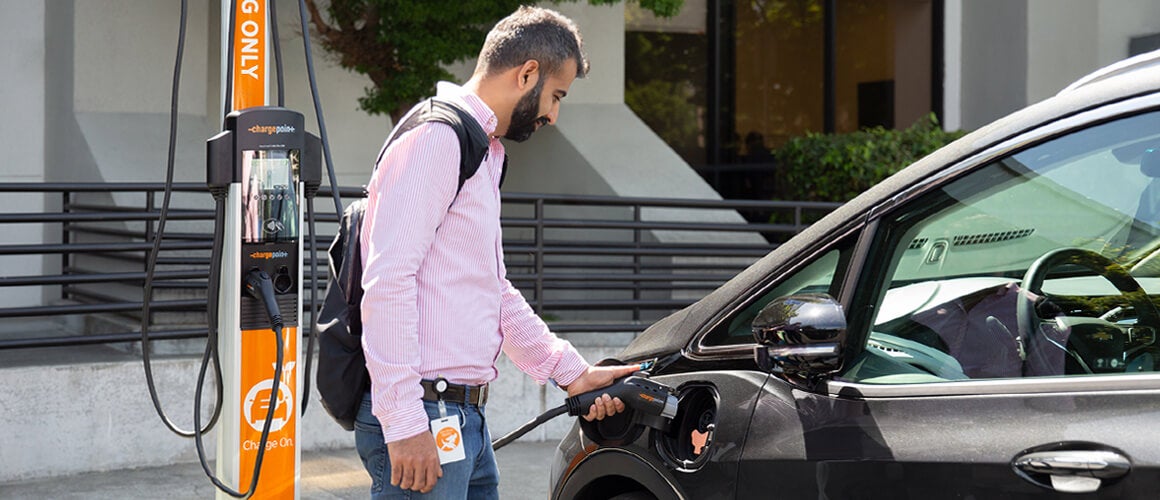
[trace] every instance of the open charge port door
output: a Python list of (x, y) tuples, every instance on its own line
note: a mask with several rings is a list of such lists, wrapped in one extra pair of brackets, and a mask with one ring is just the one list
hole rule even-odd
[(652, 431), (653, 446), (668, 465), (679, 471), (694, 472), (709, 461), (713, 448), (713, 437), (716, 429), (719, 397), (715, 388), (707, 383), (692, 382), (682, 385), (678, 390), (678, 412), (665, 431)]

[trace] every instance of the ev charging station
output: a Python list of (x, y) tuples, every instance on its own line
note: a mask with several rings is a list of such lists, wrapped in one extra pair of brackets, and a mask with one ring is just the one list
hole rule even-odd
[[(278, 42), (273, 0), (222, 0), (222, 107), (227, 111), (222, 132), (207, 141), (207, 185), (217, 207), (207, 303), (210, 321), (209, 340), (202, 361), (194, 404), (194, 431), (180, 431), (165, 414), (159, 403), (148, 356), (148, 320), (141, 322), (145, 373), (154, 406), (166, 427), (182, 437), (194, 437), (203, 470), (218, 489), (217, 497), (297, 499), (299, 495), (300, 417), (305, 406), (303, 373), (309, 375), (310, 353), (304, 359), (299, 346), (303, 291), (303, 203), (307, 207), (312, 255), (315, 248), (313, 199), (320, 186), (322, 158), (326, 159), (331, 186), (337, 186), (314, 79), (305, 7), (298, 1), (307, 67), (321, 138), (305, 132), (303, 114), (282, 107), (280, 51), (274, 44), (279, 106), (269, 106), (267, 46)], [(550, 410), (491, 444), (496, 450), (559, 414), (580, 415), (604, 392), (618, 396), (642, 416), (633, 418), (634, 425), (657, 427), (674, 418), (679, 403), (671, 387), (632, 375), (611, 386), (568, 398), (564, 405)], [(172, 97), (170, 148), (165, 197), (147, 266), (143, 318), (148, 318), (151, 285), (168, 209), (172, 179), (178, 93), (188, 0), (183, 0)], [(210, 361), (218, 368), (219, 405), (207, 427), (200, 425), (202, 384)], [(211, 471), (200, 438), (218, 423), (216, 472)], [(338, 191), (331, 189), (337, 214), (343, 211)], [(582, 429), (591, 437), (591, 428)]]
[[(223, 394), (217, 446), (216, 474), (222, 482), (244, 488), (253, 474), (260, 474), (252, 498), (297, 498), (300, 460), (300, 407), (302, 390), (300, 334), (303, 280), (302, 210), (305, 191), (318, 188), (321, 176), (321, 141), (305, 131), (303, 114), (283, 108), (269, 106), (267, 50), (269, 40), (267, 0), (223, 1), (223, 75), (232, 71), (233, 95), (223, 95), (223, 102), (231, 103), (223, 131), (207, 141), (207, 183), (216, 196), (225, 195), (225, 218), (221, 262), (219, 283), (217, 332)], [(236, 6), (233, 38), (228, 36), (231, 3)], [(220, 484), (217, 498), (229, 498)]]

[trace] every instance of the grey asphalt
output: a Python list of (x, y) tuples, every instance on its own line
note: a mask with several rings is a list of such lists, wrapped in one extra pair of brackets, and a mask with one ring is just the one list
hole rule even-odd
[[(83, 474), (0, 484), (0, 499), (64, 499), (109, 500), (158, 498), (175, 499), (205, 499), (215, 497), (216, 489), (196, 462), (169, 466)], [(299, 496), (303, 499), (368, 499), (370, 481), (354, 449), (303, 452), (300, 473)], [(555, 442), (514, 442), (496, 452), (501, 478), (499, 490), (501, 499), (543, 499), (548, 497), (548, 476), (555, 448)]]

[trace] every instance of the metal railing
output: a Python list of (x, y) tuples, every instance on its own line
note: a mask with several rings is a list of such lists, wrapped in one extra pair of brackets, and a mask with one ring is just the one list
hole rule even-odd
[[(557, 332), (639, 331), (656, 319), (691, 304), (780, 243), (838, 205), (828, 203), (641, 198), (505, 193), (502, 222), (508, 279), (525, 293), (529, 303)], [(0, 307), (0, 321), (18, 326), (0, 330), (0, 350), (139, 341), (145, 262), (157, 230), (163, 185), (158, 183), (0, 183), (0, 194), (6, 200), (24, 199), (0, 210), (0, 292), (24, 303)], [(208, 280), (213, 203), (203, 183), (176, 183), (154, 279), (150, 338), (157, 340), (205, 337), (205, 287)], [(325, 289), (326, 250), (338, 225), (329, 192), (324, 186), (317, 198), (319, 290)], [(71, 317), (72, 329), (30, 335), (11, 320)], [(737, 212), (749, 210), (778, 213), (785, 223), (746, 223)], [(347, 201), (362, 196), (361, 188), (338, 188)], [(92, 327), (95, 317), (120, 328)], [(304, 267), (304, 290), (310, 290), (309, 263)]]

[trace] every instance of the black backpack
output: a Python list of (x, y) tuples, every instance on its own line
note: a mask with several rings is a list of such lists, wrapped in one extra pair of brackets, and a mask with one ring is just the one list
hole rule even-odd
[[(338, 233), (329, 248), (329, 272), (323, 304), (317, 315), (319, 338), (319, 352), (316, 382), (323, 407), (346, 430), (352, 430), (363, 396), (371, 385), (362, 347), (361, 300), (364, 292), (361, 287), (362, 265), (359, 236), (366, 206), (365, 198), (356, 201), (346, 208), (339, 223)], [(478, 169), (488, 150), (489, 139), (474, 117), (456, 104), (429, 98), (412, 109), (391, 135), (388, 145), (404, 133), (423, 123), (438, 122), (451, 126), (458, 137), (461, 150), (460, 172), (457, 192)], [(385, 145), (375, 165), (387, 151)], [(504, 173), (507, 165), (505, 156)]]

